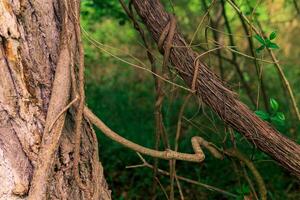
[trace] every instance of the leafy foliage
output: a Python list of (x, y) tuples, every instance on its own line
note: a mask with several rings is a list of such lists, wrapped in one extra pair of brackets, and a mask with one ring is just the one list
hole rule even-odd
[(82, 17), (89, 18), (89, 20), (100, 21), (104, 19), (105, 18), (113, 18), (119, 21), (120, 24), (124, 24), (127, 19), (127, 17), (123, 11), (119, 1), (111, 0), (83, 0), (81, 4), (81, 13)]
[(258, 53), (262, 50), (266, 48), (273, 49), (279, 49), (279, 46), (275, 43), (271, 42), (272, 39), (273, 41), (276, 37), (276, 32), (272, 32), (269, 36), (269, 38), (264, 38), (259, 35), (256, 35), (254, 36), (261, 45), (261, 46), (256, 49), (257, 54)]
[(271, 123), (280, 130), (284, 130), (285, 122), (285, 116), (282, 112), (278, 112), (279, 106), (278, 102), (275, 99), (271, 98), (270, 99), (269, 103), (272, 110), (271, 109), (271, 113), (268, 113), (264, 111), (260, 110), (255, 111), (256, 114), (262, 119)]

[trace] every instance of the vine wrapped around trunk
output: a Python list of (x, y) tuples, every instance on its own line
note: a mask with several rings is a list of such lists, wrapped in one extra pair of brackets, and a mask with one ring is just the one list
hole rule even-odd
[[(86, 198), (87, 194), (78, 185), (73, 175), (74, 164), (75, 123), (74, 107), (61, 115), (57, 114), (63, 111), (68, 102), (72, 100), (70, 88), (76, 84), (71, 83), (70, 70), (78, 61), (78, 42), (75, 38), (75, 34), (64, 34), (67, 27), (71, 33), (75, 28), (76, 23), (70, 18), (75, 14), (79, 16), (80, 1), (60, 0), (41, 0), (37, 1), (5, 0), (0, 0), (0, 72), (1, 76), (0, 85), (0, 176), (1, 180), (0, 199), (10, 200), (33, 199), (39, 200), (48, 199), (110, 199), (110, 193), (103, 175), (102, 165), (99, 161), (98, 146), (95, 134), (90, 123), (85, 118), (80, 129), (81, 142), (79, 146), (80, 159), (78, 170), (80, 177), (85, 183), (89, 183), (90, 189), (93, 193), (92, 198)], [(66, 6), (70, 4), (70, 9), (66, 11)]]

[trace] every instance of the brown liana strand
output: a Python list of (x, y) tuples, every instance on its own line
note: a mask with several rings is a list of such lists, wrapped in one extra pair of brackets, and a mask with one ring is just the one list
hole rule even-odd
[[(60, 138), (64, 125), (66, 113), (60, 114), (62, 110), (67, 106), (69, 100), (70, 90), (70, 53), (68, 48), (69, 42), (68, 17), (68, 8), (66, 0), (60, 2), (63, 16), (62, 31), (60, 39), (60, 50), (54, 79), (53, 83), (52, 92), (49, 104), (42, 141), (39, 152), (36, 168), (34, 172), (31, 184), (31, 188), (29, 192), (28, 199), (29, 200), (45, 199), (48, 180), (51, 171), (51, 167), (54, 161), (55, 153), (58, 147)], [(48, 130), (54, 121), (55, 123), (51, 129), (51, 131)], [(60, 116), (56, 121), (56, 119), (60, 115)]]
[[(71, 11), (75, 32), (77, 48), (78, 48), (78, 74), (76, 82), (75, 68), (74, 70), (75, 65), (72, 66), (71, 76), (72, 78), (72, 90), (73, 96), (79, 97), (79, 103), (76, 108), (75, 117), (75, 138), (74, 159), (73, 172), (74, 178), (79, 188), (84, 191), (87, 199), (91, 199), (92, 195), (94, 200), (97, 195), (98, 191), (97, 183), (95, 186), (90, 186), (88, 182), (84, 184), (80, 176), (79, 172), (80, 152), (81, 138), (83, 119), (83, 111), (85, 103), (84, 80), (84, 68), (85, 70), (84, 61), (84, 50), (81, 38), (80, 20), (79, 15), (79, 11), (75, 13)], [(93, 170), (92, 175), (92, 179), (96, 181), (95, 174), (95, 170), (98, 170), (98, 168), (95, 164), (95, 159), (93, 156), (92, 166)], [(72, 3), (77, 5), (77, 0)], [(98, 145), (97, 144), (94, 139), (94, 145)], [(74, 7), (76, 6), (71, 6)]]
[(143, 154), (157, 158), (159, 158), (167, 160), (171, 160), (173, 159), (186, 161), (193, 162), (201, 162), (203, 161), (205, 157), (203, 151), (201, 150), (201, 146), (202, 146), (206, 147), (208, 151), (209, 150), (212, 155), (216, 156), (215, 151), (216, 153), (217, 149), (213, 150), (214, 146), (207, 142), (202, 138), (197, 136), (192, 138), (192, 144), (194, 151), (195, 149), (195, 154), (182, 153), (173, 151), (171, 150), (159, 151), (147, 148), (139, 145), (122, 137), (118, 134), (112, 130), (100, 119), (87, 107), (85, 105), (84, 110), (84, 114), (89, 121), (93, 124), (99, 129), (103, 132), (104, 136), (105, 135), (114, 141), (119, 143), (126, 147), (142, 154)]
[[(175, 16), (171, 14), (170, 16), (169, 14), (169, 21), (163, 30), (163, 31), (160, 36), (158, 43), (158, 48), (160, 52), (165, 56), (163, 56), (162, 75), (165, 79), (166, 78), (168, 77), (167, 73), (168, 69), (168, 64), (170, 52), (172, 47), (172, 43), (176, 27), (176, 21)], [(170, 165), (170, 173), (171, 185), (170, 196), (170, 200), (174, 200), (174, 180), (172, 177), (175, 172), (174, 161), (170, 159), (169, 167)], [(156, 108), (160, 110), (160, 114), (163, 102), (164, 95), (162, 89), (162, 83), (160, 80), (160, 84), (158, 88), (158, 95), (156, 103)], [(154, 177), (155, 175), (156, 177), (158, 165), (156, 160), (155, 164), (154, 173)], [(167, 146), (170, 150), (170, 146), (168, 141)], [(163, 136), (167, 137), (165, 131)], [(162, 120), (162, 116), (161, 119), (161, 123), (163, 123)]]
[(79, 89), (78, 93), (79, 97), (79, 106), (78, 104), (75, 120), (75, 143), (74, 160), (74, 164), (73, 171), (74, 177), (79, 187), (90, 195), (87, 187), (82, 181), (79, 174), (80, 149), (81, 137), (82, 128), (83, 112), (85, 100), (84, 85), (84, 54), (83, 45), (81, 39), (81, 34), (79, 20), (79, 16), (76, 16), (75, 21), (75, 32), (78, 46), (79, 54), (79, 68), (78, 79)]
[[(195, 69), (192, 82), (191, 89), (193, 92), (188, 94), (185, 99), (183, 104), (180, 110), (178, 118), (176, 134), (175, 141), (175, 151), (178, 151), (178, 143), (181, 132), (182, 118), (184, 112), (185, 106), (186, 108), (187, 103), (192, 95), (193, 94), (196, 92), (195, 88), (200, 66), (198, 61), (201, 56), (201, 55), (194, 60)], [(171, 188), (170, 196), (171, 198), (169, 199), (174, 199), (174, 182), (176, 175), (176, 160), (173, 160), (172, 163), (172, 169), (170, 170)], [(192, 138), (192, 143), (197, 144), (199, 140), (195, 138)], [(198, 148), (197, 151), (199, 151)], [(194, 150), (196, 153), (195, 149)]]
[[(165, 76), (167, 69), (169, 58), (170, 52), (172, 47), (172, 43), (176, 28), (176, 20), (174, 15), (170, 14), (169, 16), (170, 20), (163, 30), (158, 42), (158, 50), (164, 54), (163, 61), (163, 76)], [(163, 49), (164, 44), (165, 42), (165, 46)]]
[[(198, 181), (193, 180), (185, 177), (176, 175), (176, 178), (175, 176), (177, 183), (179, 180), (181, 181), (203, 187), (211, 191), (213, 191), (229, 196), (236, 198), (238, 197), (237, 195), (224, 190), (207, 184), (202, 183)], [(130, 166), (128, 166), (125, 168), (130, 169), (144, 167), (148, 168), (153, 169), (154, 166), (149, 163), (138, 153), (137, 154), (143, 163), (141, 164)], [(163, 175), (168, 176), (170, 176), (169, 172), (162, 170), (163, 169), (158, 169), (158, 172)], [(182, 199), (184, 199), (183, 197)]]
[(259, 172), (256, 168), (252, 161), (250, 160), (244, 155), (236, 149), (230, 149), (225, 151), (224, 151), (226, 155), (236, 158), (242, 162), (246, 165), (253, 175), (256, 181), (260, 195), (260, 199), (262, 200), (266, 200), (267, 198), (267, 190), (263, 179)]

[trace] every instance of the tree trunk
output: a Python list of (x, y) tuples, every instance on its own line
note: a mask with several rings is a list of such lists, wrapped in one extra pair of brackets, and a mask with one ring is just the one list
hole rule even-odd
[[(300, 176), (300, 145), (282, 135), (267, 123), (258, 118), (248, 107), (238, 100), (235, 94), (227, 88), (224, 84), (209, 68), (206, 64), (200, 62), (199, 74), (197, 74), (197, 84), (196, 82), (197, 95), (210, 107), (219, 115), (222, 120), (237, 131), (242, 134), (255, 146), (272, 157), (285, 168), (299, 178)], [(159, 0), (133, 0), (134, 7), (148, 29), (155, 41), (158, 42), (159, 38), (170, 19), (169, 15), (165, 10)], [(186, 83), (191, 86), (195, 68), (193, 64), (198, 54), (188, 47), (184, 48), (182, 46), (188, 46), (177, 28), (172, 43), (173, 46), (179, 46), (180, 48), (172, 47), (169, 59), (175, 68)]]
[[(51, 96), (53, 83), (60, 50), (60, 37), (62, 29), (62, 9), (60, 5), (60, 0), (41, 0), (37, 1), (29, 0), (0, 0), (0, 73), (1, 77), (0, 86), (0, 177), (1, 181), (0, 192), (0, 199), (6, 200), (15, 199), (26, 199), (31, 187), (31, 180), (38, 163), (39, 150), (43, 135), (48, 108)], [(75, 146), (73, 109), (67, 112), (62, 134), (59, 139), (59, 145), (54, 154), (54, 160), (51, 166), (50, 175), (47, 180), (46, 191), (46, 199), (88, 199), (85, 192), (80, 190), (73, 176), (74, 144)], [(98, 160), (98, 147), (94, 132), (88, 121), (84, 120), (82, 128), (79, 169), (79, 173), (81, 178), (93, 192), (93, 196), (89, 199), (110, 199), (110, 192), (105, 181), (101, 164)], [(77, 46), (74, 33), (70, 40), (70, 46), (75, 48)], [(65, 58), (76, 64), (76, 56)], [(74, 29), (74, 24), (70, 23), (70, 29)], [(78, 10), (80, 9), (71, 10), (70, 15)], [(77, 8), (80, 3), (76, 3)], [(66, 64), (66, 68), (71, 67)]]

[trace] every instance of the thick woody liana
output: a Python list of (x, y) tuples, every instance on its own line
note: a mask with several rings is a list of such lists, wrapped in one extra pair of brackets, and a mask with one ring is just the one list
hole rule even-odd
[[(199, 62), (200, 67), (196, 85), (197, 94), (202, 100), (205, 103), (217, 113), (223, 121), (247, 138), (253, 145), (269, 155), (286, 169), (298, 177), (300, 177), (300, 146), (296, 143), (281, 134), (266, 122), (263, 121), (254, 114), (248, 107), (238, 100), (237, 95), (225, 86), (223, 82), (213, 73), (205, 63)], [(169, 23), (170, 17), (159, 0), (133, 0), (133, 4), (138, 14), (156, 42), (158, 42), (161, 34), (165, 26)], [(194, 72), (194, 62), (198, 54), (190, 48), (176, 48), (176, 46), (188, 46), (178, 29), (175, 32), (172, 44), (174, 48), (171, 49), (169, 60), (178, 72), (178, 73), (189, 86), (191, 86)]]
[(70, 68), (68, 67), (70, 64), (70, 53), (68, 49), (69, 39), (69, 31), (67, 27), (68, 21), (68, 7), (66, 1), (60, 1), (63, 15), (62, 31), (61, 35), (60, 50), (59, 56), (56, 68), (51, 97), (49, 104), (45, 125), (42, 141), (39, 152), (38, 159), (31, 183), (31, 186), (27, 200), (46, 199), (46, 195), (48, 182), (49, 177), (51, 172), (55, 157), (55, 153), (59, 145), (60, 136), (61, 136), (65, 121), (66, 116), (65, 112), (61, 113), (62, 109), (63, 111), (67, 105), (69, 100), (71, 83), (70, 74)]

